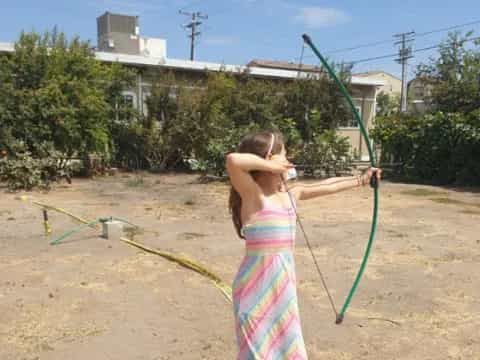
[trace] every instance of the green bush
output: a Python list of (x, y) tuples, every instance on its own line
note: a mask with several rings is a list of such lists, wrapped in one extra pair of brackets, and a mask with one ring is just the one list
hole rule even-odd
[[(135, 72), (116, 64), (106, 64), (96, 60), (89, 43), (76, 38), (68, 40), (64, 34), (55, 30), (42, 36), (36, 33), (22, 33), (12, 54), (0, 57), (0, 151), (6, 151), (13, 157), (2, 163), (3, 178), (9, 182), (11, 188), (32, 188), (47, 182), (63, 169), (67, 159), (76, 158), (88, 159), (93, 155), (100, 159), (101, 170), (112, 162), (121, 167), (157, 171), (184, 169), (190, 159), (190, 167), (217, 175), (224, 175), (224, 154), (233, 150), (243, 136), (250, 132), (266, 129), (280, 131), (284, 136), (289, 154), (293, 158), (306, 151), (320, 151), (315, 146), (320, 146), (329, 160), (314, 159), (335, 169), (344, 157), (342, 144), (324, 134), (322, 139), (314, 137), (334, 128), (352, 116), (336, 85), (325, 76), (314, 79), (280, 82), (254, 78), (247, 73), (235, 74), (224, 72), (209, 73), (194, 83), (168, 73), (155, 74), (147, 73), (145, 77), (153, 76), (151, 95), (147, 100), (148, 116), (144, 116), (122, 99), (122, 90), (132, 88), (135, 80)], [(89, 161), (77, 172), (93, 174)], [(51, 158), (59, 159), (56, 163), (50, 163)], [(16, 147), (21, 139), (21, 148)]]
[[(283, 134), (289, 157), (295, 159), (302, 153), (319, 150), (320, 144), (324, 159), (315, 159), (321, 163), (316, 167), (328, 167), (327, 171), (334, 172), (341, 168), (341, 163), (346, 161), (349, 150), (348, 141), (334, 136), (334, 132), (324, 132), (337, 126), (347, 113), (334, 88), (324, 81), (308, 80), (286, 84), (279, 84), (251, 78), (247, 76), (239, 77), (226, 73), (208, 74), (208, 78), (195, 89), (178, 86), (181, 82), (175, 81), (171, 74), (166, 74), (152, 89), (152, 95), (148, 101), (149, 115), (147, 122), (149, 129), (156, 123), (161, 123), (159, 130), (150, 130), (141, 135), (145, 147), (141, 154), (147, 161), (149, 168), (153, 168), (153, 158), (161, 170), (173, 169), (177, 166), (187, 164), (190, 169), (220, 176), (225, 174), (225, 154), (234, 150), (236, 146), (246, 134), (261, 130), (278, 131)], [(305, 98), (303, 102), (296, 94), (300, 89)], [(329, 102), (334, 98), (339, 106), (332, 106)], [(309, 113), (309, 121), (305, 123), (305, 112)], [(313, 139), (314, 134), (323, 134), (321, 138)], [(128, 144), (137, 144), (135, 136)], [(303, 143), (313, 144), (304, 148)], [(169, 94), (175, 93), (174, 101)], [(304, 103), (308, 97), (308, 107)]]
[(22, 190), (31, 190), (37, 187), (49, 189), (52, 181), (57, 181), (63, 175), (65, 170), (61, 170), (58, 165), (58, 160), (50, 157), (40, 158), (42, 159), (33, 158), (29, 152), (25, 152), (23, 153), (18, 153), (15, 158), (4, 158), (0, 160), (0, 179), (6, 182), (9, 190), (11, 191)]
[(243, 137), (252, 132), (258, 131), (259, 127), (253, 123), (248, 126), (245, 126), (241, 128), (231, 129), (227, 130), (225, 136), (214, 139), (210, 139), (203, 150), (201, 156), (200, 156), (188, 160), (191, 170), (200, 171), (217, 176), (224, 176), (226, 172), (225, 165), (225, 156), (230, 152), (234, 151), (236, 147)]
[(314, 134), (312, 140), (304, 144), (303, 148), (295, 160), (296, 164), (304, 170), (305, 175), (314, 176), (320, 172), (321, 175), (340, 175), (349, 168), (351, 163), (350, 146), (347, 138), (340, 136), (333, 130), (328, 130), (318, 134)]
[[(0, 56), (0, 151), (5, 149), (10, 155), (25, 151), (31, 154), (32, 159), (39, 159), (48, 156), (42, 147), (47, 144), (60, 154), (60, 158), (85, 157), (92, 153), (100, 154), (106, 157), (110, 156), (111, 148), (111, 129), (112, 123), (118, 113), (124, 110), (119, 99), (123, 88), (132, 84), (134, 79), (133, 72), (116, 64), (106, 64), (96, 60), (89, 43), (75, 37), (69, 41), (63, 33), (54, 30), (43, 35), (34, 32), (22, 33), (15, 45), (15, 52)], [(15, 148), (21, 139), (23, 150)], [(28, 166), (35, 167), (32, 162)], [(31, 183), (25, 179), (25, 184)]]
[(476, 111), (469, 114), (452, 113), (446, 114), (441, 112), (419, 116), (396, 116), (385, 118), (377, 118), (376, 128), (372, 130), (371, 134), (375, 141), (381, 145), (382, 151), (381, 164), (398, 163), (396, 175), (403, 179), (438, 184), (480, 185), (480, 111)]

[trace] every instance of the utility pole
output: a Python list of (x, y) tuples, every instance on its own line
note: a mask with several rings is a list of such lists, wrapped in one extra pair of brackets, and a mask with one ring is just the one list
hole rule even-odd
[(199, 31), (197, 31), (198, 26), (202, 24), (203, 23), (197, 19), (208, 19), (208, 15), (204, 15), (199, 12), (187, 12), (180, 10), (179, 9), (179, 13), (183, 15), (191, 17), (191, 21), (183, 26), (185, 29), (189, 28), (190, 30), (190, 35), (187, 36), (190, 37), (191, 41), (190, 52), (190, 60), (192, 61), (194, 60), (195, 42), (195, 38), (199, 36), (202, 33)]
[(413, 42), (416, 32), (412, 31), (407, 33), (401, 33), (393, 36), (399, 40), (395, 42), (395, 45), (400, 45), (399, 52), (399, 57), (396, 61), (402, 64), (402, 82), (401, 95), (400, 112), (407, 112), (407, 65), (408, 59), (413, 58), (412, 51), (411, 42)]

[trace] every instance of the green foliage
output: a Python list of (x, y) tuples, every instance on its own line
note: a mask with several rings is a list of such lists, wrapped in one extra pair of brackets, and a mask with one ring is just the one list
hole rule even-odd
[(431, 90), (431, 95), (426, 101), (438, 111), (447, 112), (455, 112), (468, 113), (479, 108), (480, 104), (480, 55), (479, 48), (480, 42), (476, 41), (472, 47), (469, 40), (474, 32), (470, 32), (463, 35), (459, 32), (449, 33), (448, 38), (443, 42), (439, 48), (439, 53), (437, 58), (433, 58), (426, 64), (419, 65), (417, 71), (417, 77), (421, 78)]
[(348, 138), (340, 136), (333, 130), (327, 130), (318, 134), (313, 134), (312, 140), (304, 144), (303, 148), (294, 161), (304, 169), (306, 175), (314, 176), (320, 171), (328, 175), (339, 175), (347, 169), (351, 163), (351, 157), (349, 152), (350, 148)]
[(381, 91), (377, 96), (376, 116), (389, 116), (394, 114), (399, 111), (400, 99), (398, 95), (390, 95)]
[(463, 36), (459, 33), (451, 33), (440, 47), (438, 57), (432, 59), (426, 64), (419, 65), (417, 76), (424, 81), (430, 94), (426, 100), (433, 112), (422, 115), (391, 115), (377, 118), (375, 127), (371, 133), (376, 142), (381, 144), (383, 164), (394, 163), (399, 164), (394, 169), (394, 174), (404, 179), (437, 184), (453, 184), (480, 185), (480, 53), (478, 49), (478, 42), (472, 46), (467, 45), (471, 32)]
[(480, 110), (467, 114), (461, 114), (455, 113), (447, 114), (439, 112), (422, 116), (395, 116), (377, 119), (376, 127), (371, 132), (372, 137), (382, 145), (382, 163), (396, 162), (402, 164), (397, 169), (397, 175), (416, 181), (424, 181), (439, 184), (465, 184), (476, 185), (480, 184)]
[(65, 174), (65, 170), (60, 169), (59, 166), (58, 160), (52, 157), (33, 158), (29, 152), (25, 152), (23, 153), (17, 153), (16, 158), (4, 158), (0, 160), (0, 179), (6, 182), (9, 190), (14, 191), (22, 189), (26, 190), (30, 190), (36, 187), (49, 188), (52, 181), (58, 181), (60, 177)]
[(219, 137), (208, 141), (202, 152), (202, 156), (199, 156), (198, 159), (191, 159), (189, 160), (192, 170), (197, 170), (213, 174), (217, 176), (223, 176), (225, 173), (225, 155), (235, 150), (236, 145), (240, 142), (243, 137), (252, 132), (259, 131), (259, 126), (253, 123), (248, 126), (233, 128), (226, 130), (223, 137)]
[[(304, 79), (281, 83), (252, 77), (248, 73), (237, 75), (223, 72), (211, 73), (196, 83), (179, 79), (171, 73), (159, 73), (152, 83), (151, 95), (147, 100), (148, 116), (144, 116), (122, 100), (122, 90), (133, 87), (135, 74), (117, 64), (105, 64), (96, 60), (89, 44), (76, 38), (70, 40), (55, 30), (42, 36), (35, 33), (22, 33), (12, 54), (0, 57), (0, 151), (6, 151), (10, 159), (3, 176), (27, 188), (39, 183), (37, 179), (43, 168), (40, 159), (54, 157), (58, 168), (62, 171), (71, 157), (87, 159), (93, 156), (101, 159), (103, 164), (112, 161), (123, 167), (156, 171), (191, 168), (220, 175), (224, 174), (224, 155), (232, 150), (247, 133), (267, 129), (283, 133), (290, 157), (308, 156), (307, 151), (315, 151), (315, 167), (338, 168), (338, 162), (345, 161), (348, 148), (332, 131), (352, 115), (335, 85), (322, 73), (318, 79)], [(28, 180), (16, 182), (21, 176)]]
[[(282, 86), (282, 93), (283, 97), (279, 111), (282, 117), (294, 119), (303, 141), (310, 141), (314, 133), (321, 129), (335, 129), (345, 122), (353, 116), (349, 107), (336, 84), (331, 81), (326, 74), (322, 74), (317, 80), (312, 78), (300, 81), (295, 81), (285, 86)], [(342, 75), (343, 80), (348, 84), (348, 80)], [(316, 118), (312, 119), (312, 114), (317, 114)]]
[[(280, 131), (284, 136), (289, 154), (293, 159), (306, 151), (304, 144), (312, 141), (314, 134), (322, 134), (327, 130), (337, 127), (340, 121), (347, 116), (347, 108), (332, 84), (323, 79), (315, 80), (311, 79), (282, 84), (252, 78), (247, 75), (239, 77), (226, 73), (213, 73), (208, 75), (205, 82), (197, 84), (197, 88), (186, 88), (170, 74), (165, 74), (153, 88), (152, 94), (148, 101), (149, 115), (148, 124), (160, 123), (158, 131), (150, 127), (144, 139), (152, 139), (143, 154), (154, 154), (160, 165), (158, 169), (163, 170), (186, 164), (192, 169), (208, 172), (220, 176), (225, 173), (224, 156), (233, 149), (246, 134), (263, 129)], [(325, 157), (324, 165), (336, 168), (331, 157), (339, 151), (329, 149), (331, 155)], [(341, 142), (347, 149), (340, 151), (337, 162), (345, 161), (344, 153), (348, 153), (349, 147), (347, 142)], [(326, 140), (325, 134), (321, 144), (341, 148), (336, 141)], [(323, 165), (317, 159), (317, 168)], [(302, 102), (301, 94), (306, 97)], [(327, 102), (334, 101), (333, 106)], [(151, 167), (151, 161), (147, 161)]]
[(2, 127), (10, 127), (13, 137), (24, 140), (27, 149), (35, 155), (38, 151), (37, 145), (45, 141), (53, 142), (55, 149), (70, 157), (73, 153), (105, 152), (109, 140), (108, 127), (110, 104), (106, 101), (111, 89), (109, 83), (114, 69), (95, 60), (88, 42), (82, 42), (77, 38), (67, 41), (65, 35), (55, 30), (42, 36), (35, 33), (22, 33), (15, 47), (15, 52), (8, 56), (2, 57), (0, 63), (0, 73), (2, 77), (0, 88), (2, 95), (0, 102)]
[[(81, 41), (76, 37), (68, 41), (64, 34), (55, 29), (42, 35), (35, 33), (22, 33), (15, 45), (15, 51), (11, 54), (0, 57), (0, 147), (15, 159), (12, 166), (17, 170), (7, 171), (8, 174), (19, 174), (24, 171), (26, 177), (30, 173), (28, 169), (38, 169), (42, 167), (40, 159), (47, 155), (42, 148), (46, 142), (57, 153), (61, 166), (68, 159), (74, 157), (86, 158), (90, 153), (95, 153), (108, 157), (111, 152), (111, 128), (116, 99), (119, 95), (122, 87), (132, 79), (132, 73), (116, 65), (107, 65), (95, 60), (90, 43)], [(36, 180), (38, 171), (31, 170), (31, 178)], [(38, 182), (25, 180), (26, 187)], [(19, 140), (22, 144), (22, 150), (17, 149)], [(22, 165), (17, 165), (23, 162), (25, 166), (21, 171)]]

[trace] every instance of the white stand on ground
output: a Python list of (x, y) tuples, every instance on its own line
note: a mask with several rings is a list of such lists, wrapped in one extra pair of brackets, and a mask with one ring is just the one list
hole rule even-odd
[(103, 230), (102, 235), (105, 239), (114, 240), (120, 240), (120, 239), (123, 235), (123, 228), (124, 224), (122, 222), (114, 220), (109, 220), (105, 222), (102, 225)]

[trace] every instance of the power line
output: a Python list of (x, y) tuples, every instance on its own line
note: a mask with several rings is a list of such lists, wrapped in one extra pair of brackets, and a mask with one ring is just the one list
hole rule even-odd
[[(417, 49), (413, 51), (414, 53), (424, 51), (429, 50), (440, 47), (443, 44), (438, 44), (436, 45), (419, 49)], [(479, 37), (469, 38), (464, 40), (464, 42), (468, 42), (473, 41), (480, 40), (480, 35)]]
[(217, 16), (221, 14), (227, 13), (227, 12), (235, 10), (235, 8), (230, 6), (227, 6), (226, 8), (215, 11), (212, 13), (211, 11), (210, 14), (212, 16)]
[(443, 32), (456, 29), (459, 28), (472, 25), (480, 24), (480, 20), (478, 20), (476, 21), (470, 22), (462, 24), (452, 26), (438, 29), (429, 31), (423, 33), (419, 33), (415, 36), (420, 37), (425, 36), (436, 33), (441, 32)]
[[(443, 32), (460, 28), (467, 26), (473, 25), (480, 24), (480, 20), (465, 23), (437, 29), (421, 33), (417, 33), (415, 37), (421, 37), (436, 33)], [(391, 40), (383, 40), (374, 42), (345, 48), (333, 50), (331, 51), (327, 51), (326, 54), (330, 54), (342, 52), (351, 51), (362, 48), (376, 46), (387, 43), (391, 43)]]
[[(383, 44), (390, 43), (393, 41), (390, 39), (388, 40), (383, 40), (370, 43), (363, 44), (355, 46), (344, 48), (327, 51), (326, 50), (325, 54), (333, 54), (338, 53), (351, 51), (363, 48), (372, 47), (374, 47)], [(309, 56), (305, 56), (305, 58), (311, 58), (316, 57), (313, 55), (307, 55)]]
[[(397, 56), (398, 56), (398, 53), (393, 53), (391, 54), (374, 57), (372, 57), (346, 62), (347, 63), (355, 64), (360, 63), (372, 61), (376, 60), (381, 59), (389, 58), (392, 59)], [(430, 46), (423, 48), (412, 50), (412, 54), (413, 53), (421, 52), (434, 49), (438, 48), (443, 44), (435, 44), (437, 45)], [(478, 40), (480, 40), (480, 36), (478, 37), (471, 38), (464, 40), (467, 42)]]
[(191, 6), (195, 5), (201, 1), (202, 0), (195, 0), (189, 3), (187, 3), (187, 5), (182, 6), (180, 10), (181, 11), (183, 11), (187, 9), (188, 8), (193, 7)]
[[(326, 51), (325, 54), (332, 54), (351, 51), (363, 48), (373, 47), (387, 43), (391, 43), (391, 39), (381, 40), (369, 43), (361, 44), (354, 46)], [(480, 20), (465, 23), (437, 29), (421, 33), (416, 34), (417, 37), (423, 37), (432, 34), (456, 29), (464, 27), (473, 25), (480, 24)], [(310, 54), (309, 56), (305, 56), (305, 58), (312, 58), (316, 56)]]
[(379, 56), (375, 57), (371, 57), (363, 59), (361, 59), (353, 61), (345, 62), (348, 63), (355, 64), (372, 61), (382, 59), (388, 58), (392, 59), (397, 56), (398, 56), (398, 53), (391, 53), (393, 54)]
[(383, 40), (375, 42), (359, 45), (346, 48), (339, 49), (328, 51), (327, 50), (326, 54), (331, 54), (343, 52), (351, 51), (362, 48), (378, 46), (379, 45), (387, 43), (391, 43), (391, 39), (387, 40)]

